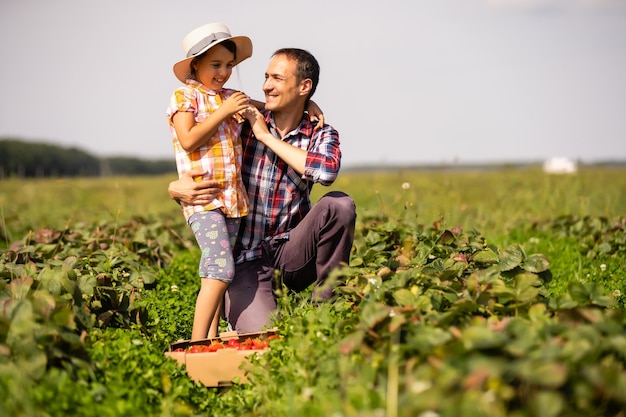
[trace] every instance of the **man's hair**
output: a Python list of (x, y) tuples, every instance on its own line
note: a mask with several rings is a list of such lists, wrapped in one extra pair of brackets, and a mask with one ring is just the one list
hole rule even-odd
[(287, 58), (295, 60), (297, 64), (296, 75), (298, 83), (308, 78), (312, 80), (312, 86), (307, 98), (307, 103), (313, 95), (319, 82), (320, 65), (314, 56), (309, 52), (305, 50), (296, 48), (281, 48), (274, 52), (273, 57), (279, 55), (285, 55)]

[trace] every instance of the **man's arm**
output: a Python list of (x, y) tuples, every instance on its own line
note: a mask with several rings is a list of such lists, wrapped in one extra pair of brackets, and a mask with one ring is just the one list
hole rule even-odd
[(329, 185), (333, 183), (339, 173), (341, 157), (341, 153), (338, 132), (329, 125), (325, 125), (320, 129), (314, 129), (311, 146), (306, 150), (294, 146), (274, 136), (269, 132), (263, 116), (257, 109), (250, 107), (243, 114), (251, 125), (255, 138), (269, 148), (299, 174), (314, 182), (324, 185)]
[(305, 167), (303, 176), (311, 181), (327, 186), (332, 184), (338, 176), (341, 164), (341, 152), (338, 131), (326, 124), (322, 129), (317, 130), (313, 133), (313, 137), (306, 156)]
[(269, 131), (263, 115), (254, 107), (251, 106), (242, 113), (248, 121), (253, 131), (255, 138), (270, 149), (280, 158), (301, 175), (304, 173), (307, 155), (307, 151), (296, 147), (272, 135)]
[(260, 137), (255, 133), (256, 138), (275, 153), (280, 158), (296, 171), (298, 174), (303, 175), (305, 171), (307, 156), (307, 151), (303, 149), (294, 146), (277, 138), (268, 132), (268, 133)]
[(184, 174), (177, 180), (170, 182), (168, 186), (168, 192), (171, 198), (179, 203), (181, 202), (192, 205), (204, 205), (208, 204), (216, 197), (219, 192), (218, 182), (211, 180), (204, 180), (197, 183), (193, 178), (206, 174), (206, 171), (200, 170), (192, 170)]

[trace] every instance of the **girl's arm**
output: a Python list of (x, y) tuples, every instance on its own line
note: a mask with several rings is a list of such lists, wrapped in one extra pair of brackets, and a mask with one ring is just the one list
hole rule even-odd
[[(320, 107), (313, 101), (309, 100), (307, 107), (307, 111), (309, 115), (309, 118), (312, 123), (317, 120), (318, 122), (314, 128), (321, 128), (324, 124), (324, 116), (322, 111)], [(256, 100), (250, 99), (250, 104), (260, 111), (265, 110), (265, 103)]]
[(250, 104), (256, 108), (260, 111), (264, 110), (265, 108), (265, 103), (252, 99), (250, 99)]
[(324, 124), (324, 116), (322, 111), (320, 107), (313, 101), (309, 99), (307, 106), (307, 111), (309, 115), (309, 120), (313, 123), (317, 119), (318, 123), (315, 127), (315, 129), (321, 128)]
[(220, 124), (225, 120), (240, 111), (244, 110), (248, 106), (249, 100), (247, 96), (239, 91), (231, 95), (228, 99), (224, 101), (220, 107), (202, 122), (196, 124), (193, 113), (189, 112), (179, 112), (174, 115), (172, 119), (173, 125), (178, 139), (183, 149), (188, 152), (192, 152), (198, 149), (202, 145), (208, 142), (216, 133)]

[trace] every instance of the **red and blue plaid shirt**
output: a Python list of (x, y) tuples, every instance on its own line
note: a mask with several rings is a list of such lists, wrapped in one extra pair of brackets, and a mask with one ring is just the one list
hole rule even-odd
[[(334, 182), (339, 172), (341, 156), (338, 132), (326, 123), (322, 128), (314, 130), (314, 126), (308, 119), (308, 115), (304, 115), (302, 120), (297, 128), (281, 139), (308, 152), (303, 176), (299, 174), (272, 151), (255, 138), (248, 123), (244, 123), (241, 137), (243, 146), (242, 177), (250, 202), (250, 209), (247, 216), (243, 218), (234, 250), (235, 258), (237, 263), (260, 258), (262, 254), (262, 243), (267, 239), (281, 235), (285, 235), (301, 221), (311, 208), (310, 192), (314, 183), (319, 183), (326, 186)], [(264, 112), (266, 122), (270, 131), (274, 136), (279, 137), (270, 112)]]

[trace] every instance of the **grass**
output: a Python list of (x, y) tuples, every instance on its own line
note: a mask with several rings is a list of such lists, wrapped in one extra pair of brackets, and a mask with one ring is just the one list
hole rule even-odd
[[(545, 254), (551, 260), (555, 283), (552, 287), (558, 293), (572, 280), (586, 280), (594, 277), (604, 282), (609, 290), (621, 290), (626, 283), (610, 278), (610, 272), (626, 267), (618, 258), (587, 259), (580, 251), (576, 239), (551, 239), (550, 233), (540, 233), (531, 226), (562, 216), (599, 216), (613, 219), (626, 213), (626, 174), (622, 168), (584, 168), (574, 175), (547, 175), (537, 167), (516, 168), (512, 167), (489, 170), (430, 170), (345, 171), (331, 187), (314, 186), (311, 200), (316, 201), (323, 193), (333, 190), (342, 190), (354, 197), (357, 207), (357, 230), (367, 230), (369, 218), (383, 215), (391, 219), (410, 219), (412, 223), (428, 225), (440, 220), (446, 227), (462, 226), (466, 230), (477, 230), (493, 244), (503, 247), (518, 242), (532, 251)], [(136, 217), (165, 219), (190, 236), (179, 208), (167, 195), (167, 185), (176, 175), (149, 177), (127, 177), (27, 180), (5, 179), (0, 182), (0, 249), (41, 228), (66, 229), (79, 222), (120, 223)], [(605, 271), (600, 270), (603, 263), (606, 267)]]
[[(355, 198), (358, 212), (363, 215), (373, 211), (394, 217), (408, 215), (417, 217), (420, 223), (425, 224), (441, 219), (451, 227), (460, 225), (467, 229), (476, 229), (488, 237), (506, 243), (508, 234), (511, 230), (560, 215), (591, 215), (612, 218), (626, 213), (626, 173), (621, 169), (587, 168), (574, 175), (546, 175), (538, 168), (505, 168), (497, 170), (437, 171), (401, 170), (395, 171), (349, 172), (342, 175), (330, 189), (345, 190)], [(312, 194), (316, 200), (326, 189), (317, 186)]]
[[(223, 392), (194, 385), (178, 367), (162, 359), (162, 353), (170, 341), (188, 337), (197, 287), (197, 251), (179, 253), (167, 267), (160, 270), (154, 288), (144, 291), (138, 302), (151, 314), (143, 327), (91, 329), (84, 341), (93, 365), (74, 374), (53, 367), (35, 382), (3, 360), (30, 359), (24, 352), (0, 356), (0, 366), (6, 373), (0, 379), (0, 410), (22, 410), (24, 415), (217, 415), (320, 415), (373, 416), (405, 409), (423, 410), (419, 400), (477, 410), (496, 394), (502, 405), (490, 402), (492, 413), (456, 413), (440, 415), (504, 415), (503, 410), (513, 392), (497, 366), (512, 361), (505, 344), (499, 357), (493, 347), (482, 357), (480, 349), (471, 350), (463, 343), (444, 343), (451, 333), (428, 324), (429, 314), (406, 311), (406, 320), (418, 317), (423, 321), (392, 321), (377, 315), (388, 301), (412, 299), (426, 275), (398, 272), (392, 279), (382, 280), (376, 273), (391, 260), (393, 250), (386, 247), (371, 267), (354, 267), (354, 282), (363, 281), (368, 293), (358, 311), (348, 295), (332, 304), (313, 306), (308, 301), (307, 292), (301, 295), (286, 294), (278, 299), (284, 343), (275, 346), (255, 375), (258, 382), (250, 386), (235, 386)], [(416, 224), (428, 225), (439, 220), (448, 227), (461, 226), (466, 230), (475, 229), (499, 248), (520, 243), (528, 254), (543, 253), (550, 259), (553, 278), (548, 290), (556, 295), (565, 293), (570, 282), (599, 282), (612, 294), (626, 289), (626, 261), (620, 253), (589, 253), (589, 234), (569, 223), (550, 228), (560, 216), (598, 216), (612, 219), (626, 214), (626, 175), (619, 169), (584, 169), (575, 175), (549, 176), (536, 169), (505, 168), (496, 170), (344, 172), (331, 188), (314, 188), (313, 201), (330, 189), (345, 191), (355, 198), (358, 213), (357, 244), (369, 249), (362, 236), (377, 223), (378, 231), (410, 233)], [(164, 217), (182, 231), (188, 231), (179, 208), (167, 197), (166, 188), (171, 176), (154, 177), (9, 180), (0, 181), (0, 235), (5, 246), (40, 228), (78, 227), (77, 222), (116, 224), (140, 216), (162, 222)], [(599, 390), (591, 386), (585, 395), (587, 375), (582, 373), (596, 364), (609, 381), (623, 362), (581, 361), (585, 354), (592, 355), (591, 347), (624, 346), (620, 323), (607, 321), (604, 331), (619, 328), (615, 336), (603, 335), (587, 326), (572, 327), (570, 344), (564, 349), (579, 360), (569, 369), (579, 402), (590, 401)], [(23, 329), (23, 338), (11, 337), (12, 346), (26, 346), (40, 354), (37, 345), (57, 327), (45, 330), (43, 313), (33, 306), (55, 307), (39, 291), (31, 291), (28, 299), (3, 305), (22, 306), (9, 311), (32, 311), (33, 317), (17, 314), (0, 317), (0, 327), (5, 331)], [(550, 355), (557, 346), (542, 337), (557, 329), (534, 309), (532, 325), (545, 330), (521, 334), (514, 346), (529, 351), (516, 362), (533, 364), (534, 355)], [(564, 407), (567, 402), (554, 390), (531, 397), (530, 382), (518, 393), (525, 406), (548, 410), (547, 404)], [(463, 373), (472, 366), (493, 371), (488, 391), (454, 388), (458, 382), (480, 374)], [(336, 349), (350, 331), (362, 329), (364, 339), (350, 355)], [(436, 287), (422, 286), (434, 294), (432, 300), (424, 293), (406, 305), (426, 310), (429, 305), (442, 302)], [(467, 327), (458, 325), (468, 343), (475, 332), (487, 330), (477, 316)], [(407, 340), (398, 341), (389, 330), (400, 325)], [(37, 343), (19, 343), (26, 335), (39, 338)], [(448, 310), (463, 317), (463, 303)], [(426, 381), (433, 386), (427, 394), (419, 394)], [(431, 349), (432, 364), (421, 352)], [(620, 307), (624, 307), (624, 296), (617, 296)], [(562, 397), (570, 399), (569, 384)]]
[[(415, 217), (419, 223), (428, 224), (441, 220), (450, 227), (461, 225), (467, 230), (476, 229), (495, 242), (502, 244), (511, 243), (510, 232), (536, 222), (562, 215), (591, 215), (612, 218), (626, 213), (626, 177), (624, 169), (584, 168), (574, 175), (546, 175), (538, 168), (504, 168), (495, 170), (431, 171), (414, 170), (343, 172), (332, 187), (314, 186), (312, 197), (313, 202), (329, 190), (344, 190), (355, 199), (359, 219), (365, 219), (372, 214), (384, 214), (392, 218), (406, 216)], [(124, 221), (135, 216), (165, 216), (184, 225), (178, 206), (170, 200), (167, 194), (167, 185), (176, 175), (165, 176), (62, 179), (36, 179), (32, 180), (4, 179), (0, 181), (0, 245), (22, 238), (28, 231), (46, 227), (62, 229), (73, 223), (98, 220), (108, 222)]]
[[(531, 226), (561, 216), (601, 216), (610, 219), (626, 214), (626, 174), (622, 168), (584, 168), (574, 175), (546, 175), (537, 167), (516, 168), (512, 167), (489, 170), (444, 171), (426, 170), (345, 171), (331, 187), (314, 186), (311, 200), (316, 201), (322, 194), (331, 190), (344, 190), (354, 198), (357, 206), (358, 230), (368, 230), (368, 218), (384, 215), (392, 219), (410, 218), (411, 222), (428, 225), (441, 220), (446, 227), (462, 226), (466, 230), (477, 230), (492, 243), (502, 247), (516, 243), (524, 244), (527, 250), (545, 254), (551, 260), (555, 283), (552, 287), (558, 293), (572, 280), (586, 280), (594, 277), (604, 281), (609, 290), (622, 290), (625, 283), (611, 278), (610, 272), (626, 267), (618, 258), (587, 259), (580, 251), (576, 239), (551, 239), (550, 233), (540, 233)], [(167, 185), (176, 176), (128, 177), (29, 180), (5, 179), (0, 182), (0, 247), (6, 247), (29, 232), (48, 227), (63, 230), (78, 222), (119, 223), (135, 217), (166, 219), (178, 227), (183, 235), (189, 233), (178, 206), (167, 196)], [(607, 270), (600, 271), (603, 263)]]
[(116, 222), (128, 220), (135, 216), (149, 217), (154, 216), (165, 216), (177, 220), (181, 218), (179, 206), (168, 198), (167, 185), (176, 176), (156, 176), (154, 177), (118, 177), (62, 179), (32, 179), (28, 180), (6, 179), (0, 181), (0, 247), (23, 237), (26, 233), (43, 228), (63, 229), (79, 222)]

